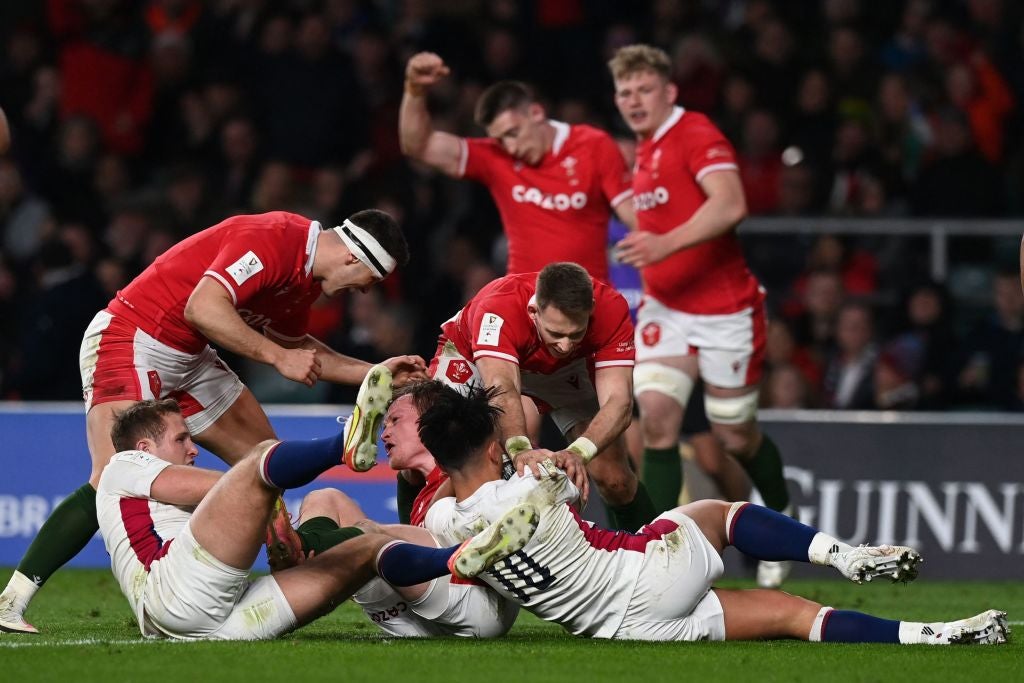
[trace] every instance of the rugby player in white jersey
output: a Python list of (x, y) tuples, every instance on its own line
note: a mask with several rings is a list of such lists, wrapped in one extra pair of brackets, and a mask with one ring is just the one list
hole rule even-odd
[(455, 496), (436, 501), (427, 514), (426, 525), (442, 544), (458, 542), (498, 518), (511, 504), (528, 502), (540, 511), (537, 531), (521, 550), (479, 576), (494, 589), (542, 619), (558, 623), (574, 634), (600, 638), (651, 640), (732, 640), (786, 638), (832, 642), (951, 643), (1006, 643), (1006, 613), (992, 610), (959, 621), (927, 623), (887, 620), (857, 612), (837, 610), (803, 598), (773, 590), (728, 590), (711, 586), (723, 573), (721, 553), (728, 544), (757, 559), (799, 561), (830, 566), (857, 583), (883, 577), (904, 582), (916, 578), (919, 553), (905, 546), (854, 547), (767, 508), (750, 504), (703, 500), (664, 513), (636, 534), (608, 531), (581, 519), (572, 506), (578, 502), (578, 491), (566, 475), (549, 463), (548, 475), (538, 481), (530, 471), (501, 480), (501, 449), (496, 437), (499, 410), (491, 403), (494, 391), (475, 388), (464, 396), (453, 390), (439, 391), (432, 405), (419, 416), (419, 437), (449, 477)]
[[(226, 474), (194, 467), (197, 452), (179, 406), (173, 399), (139, 401), (116, 415), (110, 438), (118, 450), (101, 475), (97, 495), (97, 517), (115, 574), (145, 637), (191, 640), (202, 639), (252, 640), (273, 638), (318, 618), (377, 574), (396, 586), (415, 586), (455, 571), (462, 578), (472, 577), (489, 563), (520, 548), (535, 528), (537, 512), (530, 505), (518, 506), (505, 520), (468, 543), (451, 548), (421, 547), (378, 533), (366, 533), (320, 553), (298, 566), (249, 582), (249, 570), (261, 547), (272, 507), (283, 489), (302, 486), (342, 460), (345, 435), (309, 441), (263, 441)], [(310, 501), (313, 515), (318, 505)]]

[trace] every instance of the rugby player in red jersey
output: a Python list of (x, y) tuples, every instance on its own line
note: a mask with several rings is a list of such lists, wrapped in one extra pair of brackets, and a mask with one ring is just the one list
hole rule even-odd
[[(273, 366), (283, 377), (311, 386), (320, 380), (358, 385), (371, 364), (338, 353), (306, 333), (310, 306), (322, 293), (330, 297), (345, 289), (369, 287), (408, 260), (408, 247), (396, 222), (385, 212), (366, 210), (353, 215), (340, 226), (326, 230), (316, 221), (286, 212), (234, 216), (173, 246), (116, 295), (85, 331), (80, 358), (92, 468), (90, 479), (57, 507), (46, 521), (0, 598), (0, 629), (15, 632), (37, 632), (22, 616), (29, 600), (48, 577), (80, 551), (97, 530), (95, 490), (101, 473), (115, 451), (109, 432), (118, 412), (143, 399), (176, 398), (194, 440), (231, 465), (264, 440), (276, 438), (267, 416), (251, 392), (218, 357), (210, 342), (241, 356)], [(398, 356), (385, 362), (399, 384), (411, 378), (424, 377), (425, 363), (419, 356)]]
[(427, 106), (427, 91), (450, 72), (440, 56), (426, 52), (414, 55), (407, 64), (405, 91), (401, 105), (399, 133), (403, 153), (453, 177), (478, 181), (488, 188), (500, 212), (509, 247), (508, 273), (537, 272), (550, 262), (576, 261), (601, 282), (608, 279), (606, 243), (609, 219), (613, 210), (626, 225), (635, 226), (628, 169), (614, 140), (605, 132), (587, 125), (571, 125), (550, 119), (528, 85), (507, 80), (490, 86), (476, 103), (475, 121), (487, 132), (487, 138), (465, 138), (434, 129)]
[[(758, 384), (762, 371), (765, 342), (764, 291), (748, 269), (735, 230), (747, 211), (733, 148), (708, 117), (675, 105), (677, 90), (671, 79), (671, 63), (665, 52), (644, 44), (620, 48), (608, 64), (615, 83), (615, 102), (622, 116), (639, 140), (632, 187), (638, 227), (616, 245), (618, 259), (641, 269), (645, 290), (636, 325), (637, 365), (633, 379), (645, 442), (644, 470), (678, 482), (677, 433), (697, 375), (705, 381), (705, 408), (713, 429), (728, 453), (741, 461), (768, 507), (783, 512), (790, 503), (778, 450), (757, 424)], [(781, 585), (787, 566), (764, 563), (759, 568), (759, 584), (767, 587)]]

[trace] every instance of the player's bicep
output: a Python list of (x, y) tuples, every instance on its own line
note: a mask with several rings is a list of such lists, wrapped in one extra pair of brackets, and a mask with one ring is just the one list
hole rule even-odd
[(447, 132), (439, 131), (433, 131), (428, 138), (421, 155), (420, 160), (450, 176), (461, 177), (463, 173), (465, 147), (462, 138)]
[(497, 386), (507, 390), (521, 391), (521, 378), (518, 364), (507, 359), (490, 356), (479, 356), (474, 360), (486, 386)]
[(739, 172), (734, 169), (724, 169), (704, 175), (699, 181), (700, 186), (707, 197), (735, 209), (737, 213), (745, 213), (746, 209), (745, 197)]

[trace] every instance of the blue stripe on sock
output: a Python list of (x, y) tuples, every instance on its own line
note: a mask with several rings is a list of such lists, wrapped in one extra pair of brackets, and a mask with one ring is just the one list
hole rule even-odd
[(740, 551), (756, 559), (772, 561), (789, 560), (808, 562), (808, 548), (817, 530), (780, 513), (764, 507), (747, 503), (733, 518), (731, 543)]
[(899, 643), (899, 621), (883, 619), (855, 611), (846, 611), (834, 610), (829, 613), (823, 626), (822, 641), (827, 642), (866, 643)]
[(430, 548), (400, 541), (388, 547), (378, 560), (377, 571), (382, 578), (393, 586), (413, 586), (449, 574), (447, 563), (459, 546), (444, 548)]

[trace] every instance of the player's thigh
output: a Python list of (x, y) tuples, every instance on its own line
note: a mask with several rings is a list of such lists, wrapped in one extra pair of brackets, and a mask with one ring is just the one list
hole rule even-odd
[(732, 314), (696, 316), (689, 335), (690, 342), (699, 349), (698, 358), (700, 375), (707, 385), (728, 389), (739, 389), (747, 387), (756, 387), (762, 375), (766, 342), (766, 322), (763, 306), (755, 306)]
[(722, 575), (724, 568), (719, 552), (707, 539), (694, 520), (677, 510), (671, 510), (661, 515), (641, 532), (657, 531), (661, 537), (647, 544), (644, 561), (624, 621), (624, 628), (631, 624), (655, 624), (661, 622), (673, 622), (689, 615), (706, 594), (712, 583)]
[(248, 387), (243, 387), (231, 405), (207, 427), (193, 436), (194, 440), (232, 466), (244, 457), (256, 446), (265, 440), (277, 438), (265, 412)]
[(262, 576), (251, 583), (218, 629), (206, 637), (211, 640), (268, 640), (276, 638), (295, 629), (300, 624), (274, 576)]
[(86, 422), (87, 442), (91, 459), (90, 484), (96, 489), (101, 473), (117, 450), (111, 441), (111, 429), (118, 413), (136, 402), (128, 399), (127, 401), (112, 401), (92, 406), (86, 416)]

